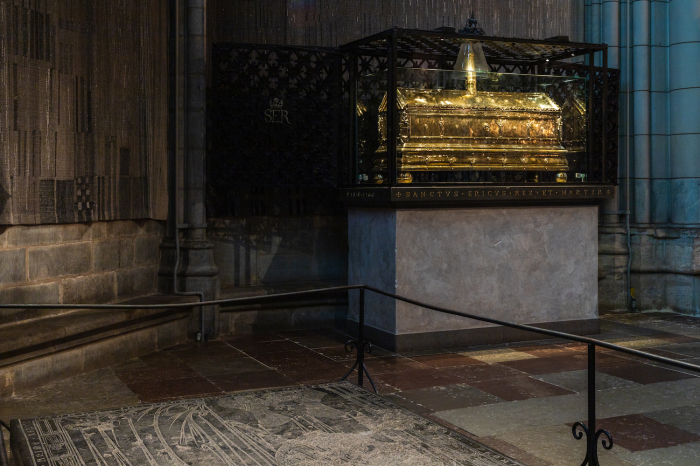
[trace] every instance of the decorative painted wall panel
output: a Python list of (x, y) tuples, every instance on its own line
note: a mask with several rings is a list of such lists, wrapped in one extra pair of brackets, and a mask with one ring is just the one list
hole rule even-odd
[(105, 0), (0, 0), (0, 224), (66, 223), (103, 220), (148, 218), (165, 219), (167, 211), (166, 173), (167, 73), (167, 1)]
[(567, 35), (573, 40), (583, 40), (583, 2), (576, 0), (474, 0), (467, 2), (459, 0), (236, 0), (208, 0), (208, 13), (210, 34), (214, 42), (228, 42), (318, 46), (337, 46), (395, 26), (405, 28), (432, 29), (442, 26), (462, 27), (472, 11), (488, 35), (544, 39), (552, 36)]

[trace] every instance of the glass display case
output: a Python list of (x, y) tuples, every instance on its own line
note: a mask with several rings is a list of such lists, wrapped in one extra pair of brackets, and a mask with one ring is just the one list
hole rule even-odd
[(357, 184), (388, 184), (390, 166), (395, 166), (397, 183), (470, 183), (585, 182), (589, 169), (586, 155), (587, 127), (586, 103), (587, 97), (586, 80), (578, 77), (410, 68), (396, 68), (395, 117), (399, 128), (391, 144), (388, 129), (389, 111), (388, 74), (386, 70), (361, 76), (356, 81), (356, 164)]
[[(347, 199), (387, 197), (395, 200), (402, 196), (396, 189), (415, 187), (435, 188), (481, 186), (613, 186), (617, 184), (617, 119), (619, 71), (607, 69), (607, 46), (603, 44), (574, 43), (565, 37), (540, 40), (475, 36), (444, 28), (432, 32), (395, 28), (339, 47), (346, 56), (344, 68), (347, 82), (347, 191), (343, 194)], [(588, 190), (584, 187), (580, 195), (602, 192), (609, 196), (612, 190)], [(519, 196), (514, 190), (499, 190), (509, 196)]]

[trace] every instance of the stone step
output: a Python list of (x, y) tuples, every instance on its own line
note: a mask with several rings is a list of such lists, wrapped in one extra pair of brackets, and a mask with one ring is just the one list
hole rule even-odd
[[(220, 331), (222, 335), (261, 333), (305, 329), (340, 328), (344, 327), (348, 308), (348, 293), (342, 293), (311, 295), (304, 297), (275, 299), (256, 304), (237, 305), (233, 304), (220, 306)], [(231, 299), (264, 296), (282, 293), (287, 293), (342, 286), (347, 286), (347, 280), (340, 281), (316, 281), (241, 287), (221, 288), (220, 299)]]
[[(123, 310), (77, 310), (64, 314), (0, 326), (0, 397), (16, 394), (43, 384), (121, 362), (148, 353), (184, 342), (187, 338), (187, 323), (191, 311), (187, 309), (136, 309)], [(183, 297), (163, 295), (155, 295), (126, 301), (119, 304), (167, 304), (198, 301), (196, 297)]]

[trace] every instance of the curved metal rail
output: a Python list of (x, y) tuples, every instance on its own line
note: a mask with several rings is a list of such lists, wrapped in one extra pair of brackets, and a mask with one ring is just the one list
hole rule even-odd
[[(109, 304), (73, 305), (59, 304), (0, 304), (0, 309), (92, 309), (99, 310), (128, 309), (178, 309), (229, 304), (250, 304), (287, 298), (295, 298), (312, 295), (347, 292), (351, 290), (359, 290), (359, 306), (358, 337), (346, 342), (346, 350), (350, 352), (357, 350), (355, 365), (340, 379), (345, 380), (357, 367), (358, 375), (358, 385), (363, 386), (365, 374), (376, 392), (377, 391), (364, 363), (364, 355), (371, 353), (372, 344), (364, 339), (365, 305), (365, 291), (370, 291), (394, 299), (438, 312), (539, 334), (586, 344), (588, 349), (588, 419), (586, 424), (578, 422), (573, 425), (572, 434), (578, 441), (586, 435), (587, 443), (587, 453), (582, 465), (599, 466), (598, 453), (598, 442), (607, 450), (613, 448), (613, 437), (603, 429), (596, 430), (595, 351), (596, 346), (639, 357), (645, 359), (700, 373), (700, 366), (656, 355), (595, 339), (537, 327), (530, 325), (514, 323), (440, 307), (410, 298), (391, 293), (366, 285), (349, 285), (261, 296), (216, 300), (192, 303), (143, 305)], [(0, 448), (0, 466), (9, 466), (4, 448)], [(7, 425), (0, 421), (0, 443), (2, 439), (2, 427), (9, 429)]]

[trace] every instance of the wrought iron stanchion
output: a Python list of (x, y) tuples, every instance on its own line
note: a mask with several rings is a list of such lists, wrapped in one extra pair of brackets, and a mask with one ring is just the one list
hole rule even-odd
[(364, 340), (364, 299), (365, 290), (362, 286), (359, 290), (359, 323), (358, 336), (357, 340), (350, 340), (346, 343), (345, 348), (347, 352), (352, 352), (353, 348), (357, 348), (357, 357), (355, 362), (351, 369), (339, 380), (343, 381), (357, 368), (358, 370), (358, 385), (363, 386), (364, 382), (363, 377), (365, 374), (376, 394), (378, 392), (370, 376), (364, 363), (364, 353), (371, 354), (372, 347), (370, 342)]
[(10, 466), (9, 462), (5, 448), (4, 439), (2, 429), (6, 428), (9, 433), (10, 429), (8, 425), (1, 421), (0, 422), (0, 466)]
[(595, 344), (588, 342), (588, 424), (587, 426), (580, 422), (576, 422), (572, 427), (573, 436), (578, 440), (582, 439), (585, 433), (587, 444), (586, 456), (581, 466), (600, 466), (598, 458), (598, 441), (601, 435), (603, 435), (608, 438), (602, 440), (602, 445), (606, 450), (610, 450), (613, 446), (613, 440), (610, 434), (606, 430), (602, 429), (596, 431), (596, 405), (595, 370)]

